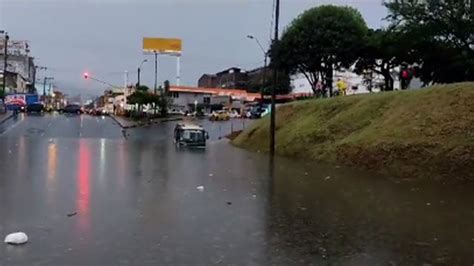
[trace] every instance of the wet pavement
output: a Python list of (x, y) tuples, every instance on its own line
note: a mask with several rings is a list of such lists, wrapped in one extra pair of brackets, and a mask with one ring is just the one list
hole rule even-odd
[(231, 127), (243, 127), (241, 119), (232, 123), (213, 123), (202, 121), (203, 126), (210, 130), (211, 140), (206, 150), (176, 149), (172, 142), (173, 123), (128, 130), (124, 133), (111, 118), (54, 115), (36, 116), (22, 116), (0, 125), (0, 237), (17, 230), (28, 234), (29, 242), (23, 246), (0, 245), (0, 265), (286, 265), (472, 265), (474, 260), (474, 190), (471, 184), (445, 185), (441, 183), (400, 182), (340, 167), (276, 158), (272, 163), (266, 155), (248, 152), (232, 147), (222, 138)]

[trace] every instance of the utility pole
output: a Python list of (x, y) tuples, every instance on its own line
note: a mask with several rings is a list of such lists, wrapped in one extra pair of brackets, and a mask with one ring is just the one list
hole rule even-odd
[[(275, 104), (276, 98), (276, 92), (278, 84), (278, 76), (279, 62), (278, 58), (275, 58), (273, 73), (273, 85), (271, 95), (271, 103), (270, 126), (270, 155), (273, 157), (275, 153), (275, 135), (276, 113), (276, 108)], [(279, 27), (280, 5), (280, 0), (276, 0), (275, 20), (274, 45), (278, 50), (279, 34)]]
[(137, 79), (137, 89), (140, 85), (140, 73), (141, 69), (139, 66), (138, 71), (138, 72), (137, 76), (138, 74)]
[(3, 95), (5, 95), (6, 87), (6, 83), (7, 67), (8, 49), (8, 44), (9, 36), (7, 32), (3, 32), (4, 34), (4, 61), (3, 76), (2, 80), (3, 82), (2, 89)]
[(46, 86), (47, 77), (44, 77), (43, 88), (43, 98), (46, 94), (46, 88), (45, 90)]
[(47, 80), (52, 80), (55, 78), (51, 77), (46, 77), (45, 75), (43, 85), (43, 97), (47, 96), (46, 95), (46, 86)]
[(140, 85), (141, 75), (141, 69), (144, 63), (149, 61), (146, 59), (144, 59), (141, 63), (139, 67), (138, 68), (137, 84), (137, 89)]

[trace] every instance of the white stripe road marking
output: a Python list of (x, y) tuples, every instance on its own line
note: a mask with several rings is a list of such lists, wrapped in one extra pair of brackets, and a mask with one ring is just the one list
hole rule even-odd
[(82, 135), (83, 123), (83, 118), (81, 115), (80, 120), (80, 129), (79, 136), (81, 139)]

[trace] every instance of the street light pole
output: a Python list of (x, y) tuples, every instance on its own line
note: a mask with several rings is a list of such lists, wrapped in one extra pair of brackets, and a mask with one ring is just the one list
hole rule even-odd
[(137, 83), (137, 89), (140, 85), (141, 71), (141, 69), (142, 67), (145, 62), (147, 62), (147, 59), (144, 59), (141, 63), (139, 68), (138, 66), (138, 70)]
[(264, 90), (263, 86), (265, 86), (266, 82), (267, 70), (267, 65), (268, 53), (263, 47), (258, 39), (252, 35), (247, 35), (247, 38), (255, 40), (261, 49), (264, 55), (264, 65), (263, 74), (263, 78), (262, 82), (263, 84), (262, 88), (260, 89), (261, 97), (261, 105), (263, 104), (264, 96)]
[[(270, 134), (270, 155), (273, 157), (275, 153), (275, 136), (276, 114), (275, 102), (276, 100), (276, 91), (278, 84), (278, 74), (279, 62), (278, 58), (275, 58), (273, 73), (273, 86), (271, 95), (271, 99)], [(274, 44), (277, 48), (279, 40), (279, 28), (280, 6), (280, 0), (276, 0), (275, 21)]]

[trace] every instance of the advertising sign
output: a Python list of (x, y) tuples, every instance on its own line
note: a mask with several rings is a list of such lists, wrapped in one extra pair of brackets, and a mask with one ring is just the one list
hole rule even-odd
[(26, 105), (26, 95), (24, 94), (15, 94), (11, 95), (6, 95), (5, 98), (5, 104), (8, 105), (18, 105), (22, 106)]
[[(29, 42), (25, 40), (9, 40), (8, 43), (8, 54), (15, 55), (24, 55), (29, 53), (30, 51), (29, 46)], [(4, 55), (4, 44), (5, 42), (4, 37), (0, 37), (0, 54)]]
[(146, 37), (144, 38), (143, 39), (143, 51), (146, 53), (171, 54), (172, 55), (180, 55), (182, 51), (182, 40), (180, 39), (158, 38), (150, 38)]

